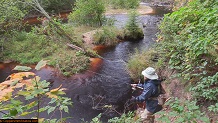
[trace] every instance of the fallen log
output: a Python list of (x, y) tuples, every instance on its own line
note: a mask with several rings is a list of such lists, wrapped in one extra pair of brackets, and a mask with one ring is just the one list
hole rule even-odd
[(68, 46), (74, 49), (81, 51), (85, 53), (86, 51), (83, 49), (75, 45), (67, 43), (67, 47)]

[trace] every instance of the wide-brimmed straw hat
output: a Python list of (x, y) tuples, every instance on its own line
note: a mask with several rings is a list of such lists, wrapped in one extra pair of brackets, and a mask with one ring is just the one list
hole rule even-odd
[(142, 70), (142, 75), (143, 75), (147, 78), (152, 80), (157, 79), (158, 79), (158, 75), (156, 73), (154, 68), (150, 67), (146, 68), (143, 72)]

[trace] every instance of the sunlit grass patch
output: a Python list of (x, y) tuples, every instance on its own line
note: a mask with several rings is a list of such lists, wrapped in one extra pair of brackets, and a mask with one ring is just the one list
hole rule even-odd
[(156, 53), (155, 51), (151, 49), (151, 50), (139, 52), (140, 51), (136, 51), (135, 54), (132, 55), (129, 60), (126, 66), (127, 68), (127, 70), (132, 79), (136, 81), (141, 78), (141, 72), (145, 69), (150, 66), (155, 68), (154, 62), (154, 58)]
[(97, 30), (93, 38), (93, 43), (99, 45), (113, 46), (114, 45), (118, 43), (119, 41), (118, 37), (122, 37), (123, 34), (122, 33), (118, 28), (111, 26), (105, 26), (101, 28), (102, 29)]

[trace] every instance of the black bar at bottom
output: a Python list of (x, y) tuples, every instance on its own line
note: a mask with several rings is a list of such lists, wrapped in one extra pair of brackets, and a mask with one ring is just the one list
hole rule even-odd
[(0, 123), (38, 123), (38, 119), (0, 119)]

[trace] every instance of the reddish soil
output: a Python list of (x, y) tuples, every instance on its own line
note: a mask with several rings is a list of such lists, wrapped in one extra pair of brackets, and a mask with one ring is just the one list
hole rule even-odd
[[(46, 20), (44, 16), (40, 16), (36, 15), (37, 16), (28, 17), (23, 20), (23, 23), (28, 24), (42, 24), (43, 21)], [(69, 13), (73, 11), (70, 10), (65, 12), (60, 12), (60, 13), (56, 15), (52, 15), (52, 17), (62, 19), (62, 21), (67, 21), (68, 19), (68, 15), (71, 14)]]

